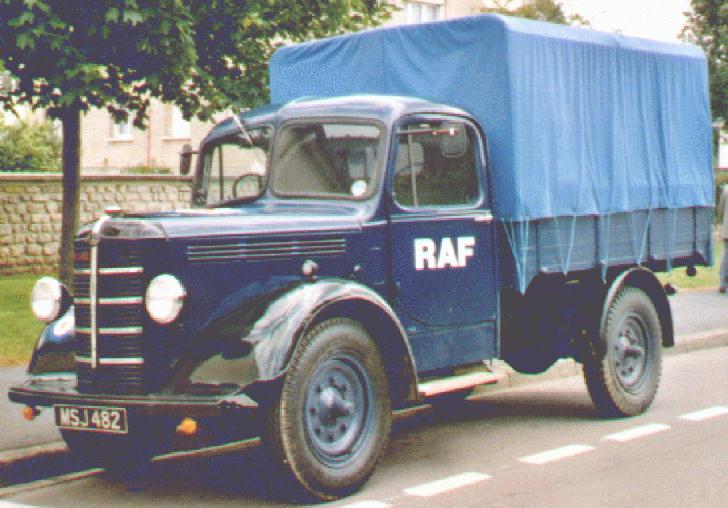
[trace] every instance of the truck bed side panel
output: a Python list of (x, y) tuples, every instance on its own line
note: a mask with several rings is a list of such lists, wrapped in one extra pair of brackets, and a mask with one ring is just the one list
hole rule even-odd
[(646, 210), (597, 216), (563, 217), (529, 221), (504, 222), (499, 232), (502, 264), (501, 275), (504, 285), (523, 291), (538, 273), (554, 273), (571, 274), (585, 270), (600, 269), (604, 276), (608, 268), (644, 265), (659, 271), (681, 266), (712, 263), (711, 223), (712, 207), (692, 207), (691, 208)]

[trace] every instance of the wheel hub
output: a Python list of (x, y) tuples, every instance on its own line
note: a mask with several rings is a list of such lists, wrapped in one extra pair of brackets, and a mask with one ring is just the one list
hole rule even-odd
[(322, 390), (317, 402), (319, 407), (319, 420), (322, 425), (329, 425), (336, 422), (343, 417), (350, 416), (354, 411), (354, 407), (353, 403), (344, 399), (344, 394), (335, 387), (327, 387)]
[(305, 430), (313, 451), (321, 460), (331, 465), (337, 464), (347, 459), (360, 442), (371, 417), (368, 407), (370, 398), (368, 382), (358, 361), (347, 356), (331, 359), (319, 366), (314, 373), (306, 393), (306, 399), (304, 403), (305, 419)]
[(617, 378), (624, 388), (632, 388), (640, 382), (647, 367), (648, 332), (641, 318), (636, 314), (628, 314), (622, 321), (619, 328), (618, 336), (612, 347), (611, 355)]

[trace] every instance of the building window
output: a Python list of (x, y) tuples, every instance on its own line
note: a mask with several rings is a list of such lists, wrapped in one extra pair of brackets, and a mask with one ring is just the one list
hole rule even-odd
[(419, 23), (439, 20), (444, 18), (444, 9), (442, 3), (421, 2), (415, 1), (411, 1), (405, 3), (406, 9), (406, 15), (407, 23)]
[(191, 136), (191, 132), (190, 121), (185, 120), (179, 107), (172, 105), (167, 105), (166, 112), (166, 137), (174, 139), (189, 139)]
[(132, 140), (133, 122), (132, 114), (128, 114), (126, 120), (117, 120), (112, 117), (112, 139), (117, 140)]

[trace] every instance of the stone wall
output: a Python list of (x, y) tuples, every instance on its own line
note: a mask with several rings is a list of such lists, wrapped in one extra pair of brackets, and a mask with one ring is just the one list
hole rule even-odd
[[(61, 229), (62, 187), (60, 174), (36, 174), (0, 173), (0, 275), (29, 272), (56, 274), (58, 267), (58, 253)], [(80, 210), (80, 224), (98, 219), (107, 205), (114, 204), (127, 211), (156, 211), (190, 207), (191, 185), (189, 178), (161, 175), (125, 175), (121, 176), (84, 176), (81, 185)]]

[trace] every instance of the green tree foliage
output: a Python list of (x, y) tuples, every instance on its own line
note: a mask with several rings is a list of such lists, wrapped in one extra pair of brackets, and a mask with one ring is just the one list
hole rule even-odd
[(714, 118), (721, 118), (728, 121), (728, 5), (725, 0), (691, 0), (692, 11), (687, 13), (688, 20), (682, 32), (691, 41), (703, 48), (707, 56), (710, 79), (710, 91), (712, 112)]
[(61, 246), (61, 279), (69, 283), (72, 278), (72, 242), (78, 220), (80, 146), (79, 131), (81, 112), (91, 107), (106, 107), (121, 120), (129, 111), (138, 127), (143, 125), (151, 97), (175, 102), (188, 118), (194, 114), (205, 120), (215, 111), (231, 105), (253, 106), (267, 101), (267, 62), (275, 48), (284, 41), (299, 41), (358, 29), (381, 22), (388, 14), (390, 8), (376, 0), (104, 0), (76, 2), (64, 0), (0, 0), (0, 61), (17, 79), (17, 86), (0, 94), (0, 103), (10, 111), (18, 104), (30, 104), (34, 109), (43, 108), (63, 122), (63, 161), (64, 183), (63, 228)]
[(522, 4), (517, 7), (512, 7), (513, 0), (494, 0), (494, 7), (486, 8), (482, 8), (482, 12), (502, 14), (562, 24), (572, 24), (585, 26), (589, 24), (584, 18), (577, 14), (566, 16), (563, 10), (562, 2), (555, 0), (525, 0)]
[(0, 171), (58, 171), (61, 167), (61, 140), (51, 122), (35, 122), (23, 121), (5, 126), (0, 118)]

